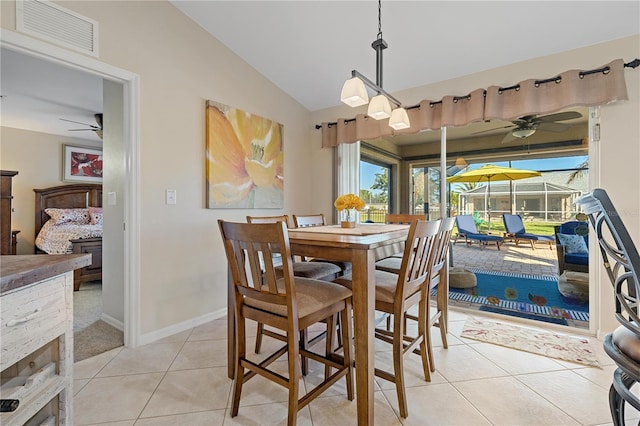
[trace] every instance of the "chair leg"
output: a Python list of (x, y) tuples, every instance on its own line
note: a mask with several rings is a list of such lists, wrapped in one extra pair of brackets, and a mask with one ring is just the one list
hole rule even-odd
[(299, 402), (299, 384), (301, 376), (300, 364), (299, 360), (300, 354), (299, 350), (300, 344), (300, 337), (301, 333), (296, 333), (294, 330), (289, 333), (290, 337), (288, 343), (288, 371), (289, 375), (288, 384), (288, 389), (289, 393), (288, 398), (288, 413), (287, 426), (295, 426), (297, 422), (297, 418)]
[[(334, 345), (333, 343), (336, 325), (337, 325), (336, 316), (334, 315), (326, 319), (327, 326), (325, 351), (327, 355), (334, 352)], [(325, 364), (324, 380), (328, 379), (331, 374), (331, 365)]]
[(236, 363), (233, 390), (233, 397), (232, 402), (231, 417), (237, 416), (239, 408), (239, 404), (244, 380), (244, 369), (241, 364), (240, 360), (246, 357), (246, 335), (245, 328), (246, 324), (244, 318), (240, 317), (236, 326), (236, 358), (234, 362)]
[[(300, 348), (303, 349), (307, 349), (308, 347), (308, 333), (306, 329), (301, 331), (300, 332)], [(306, 376), (308, 373), (308, 359), (303, 355), (301, 355), (301, 365), (302, 375)]]
[(619, 395), (615, 389), (614, 385), (612, 384), (609, 391), (609, 402), (610, 410), (614, 426), (625, 426), (624, 411), (625, 400)]
[(257, 323), (257, 329), (255, 343), (255, 353), (258, 354), (260, 353), (262, 341), (264, 326), (265, 325), (261, 323)]
[(430, 312), (429, 308), (429, 304), (422, 301), (419, 305), (420, 312), (418, 316), (418, 338), (421, 338), (420, 347), (420, 352), (425, 380), (430, 383), (431, 379), (431, 372), (433, 361), (433, 357), (431, 351), (431, 343), (429, 329), (430, 328), (429, 319)]
[(343, 352), (343, 358), (348, 370), (346, 375), (347, 395), (349, 401), (354, 400), (354, 388), (353, 365), (353, 355), (352, 346), (353, 328), (351, 320), (351, 314), (352, 309), (350, 301), (346, 300), (346, 308), (340, 314), (340, 324), (343, 346), (342, 344)]
[(408, 417), (408, 412), (404, 379), (403, 352), (404, 354), (403, 340), (404, 330), (402, 326), (404, 315), (394, 315), (393, 348), (393, 354), (394, 374), (400, 415), (403, 419)]

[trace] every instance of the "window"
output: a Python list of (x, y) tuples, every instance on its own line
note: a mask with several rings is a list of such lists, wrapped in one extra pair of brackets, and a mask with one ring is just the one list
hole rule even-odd
[(368, 221), (383, 223), (385, 218), (386, 213), (392, 211), (392, 202), (393, 198), (391, 182), (392, 168), (389, 164), (382, 164), (374, 160), (361, 158), (360, 165), (360, 197), (368, 204), (364, 211), (361, 212), (360, 217), (361, 222)]

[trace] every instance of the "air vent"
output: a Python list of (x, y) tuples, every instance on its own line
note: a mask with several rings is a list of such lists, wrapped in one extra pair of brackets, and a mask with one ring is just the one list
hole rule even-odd
[(16, 14), (17, 30), (30, 35), (35, 36), (62, 46), (98, 57), (98, 23), (95, 21), (48, 1), (30, 0), (16, 1)]

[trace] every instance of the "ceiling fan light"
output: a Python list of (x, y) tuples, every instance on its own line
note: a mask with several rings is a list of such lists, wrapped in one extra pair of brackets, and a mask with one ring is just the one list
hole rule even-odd
[(400, 107), (393, 110), (389, 122), (389, 126), (396, 130), (406, 129), (410, 127), (410, 122), (407, 113), (405, 109)]
[(380, 120), (388, 118), (391, 116), (391, 107), (388, 99), (383, 95), (377, 95), (371, 99), (368, 109), (368, 115), (376, 120)]
[(357, 77), (353, 77), (345, 82), (342, 89), (341, 94), (341, 101), (349, 106), (354, 107), (365, 105), (369, 100), (367, 92), (364, 83), (361, 79)]
[(456, 158), (455, 162), (455, 166), (456, 166), (459, 168), (464, 168), (468, 166), (468, 165), (465, 159), (461, 156), (460, 156)]
[(512, 131), (512, 135), (515, 137), (523, 139), (532, 135), (535, 133), (536, 129), (532, 127), (520, 127), (522, 128), (517, 128)]

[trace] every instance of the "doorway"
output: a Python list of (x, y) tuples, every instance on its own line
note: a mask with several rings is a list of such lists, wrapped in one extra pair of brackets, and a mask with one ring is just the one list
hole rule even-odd
[[(119, 105), (115, 106), (118, 101), (116, 99), (111, 107), (120, 109), (122, 118), (120, 125), (122, 142), (119, 151), (114, 151), (121, 161), (113, 161), (122, 165), (121, 178), (115, 182), (105, 179), (103, 186), (105, 190), (119, 196), (117, 206), (121, 213), (121, 221), (116, 232), (117, 247), (111, 247), (121, 256), (110, 264), (107, 258), (102, 268), (122, 271), (121, 283), (105, 283), (118, 289), (116, 297), (119, 301), (114, 304), (120, 307), (120, 311), (114, 308), (114, 318), (121, 318), (125, 345), (135, 347), (139, 339), (139, 256), (138, 179), (139, 115), (138, 111), (139, 99), (139, 79), (137, 75), (76, 53), (27, 37), (15, 32), (3, 30), (0, 46), (19, 53), (97, 76), (103, 79), (106, 87), (111, 84), (120, 87)], [(110, 280), (108, 275), (102, 279)]]

